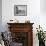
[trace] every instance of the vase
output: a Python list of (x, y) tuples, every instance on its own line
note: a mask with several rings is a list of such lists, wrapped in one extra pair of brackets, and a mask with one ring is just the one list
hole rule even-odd
[(39, 40), (39, 46), (45, 46), (45, 41), (41, 40)]

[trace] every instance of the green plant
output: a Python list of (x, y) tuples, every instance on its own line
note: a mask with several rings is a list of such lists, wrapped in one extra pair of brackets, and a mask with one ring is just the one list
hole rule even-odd
[(37, 29), (37, 33), (36, 36), (38, 36), (38, 40), (41, 41), (41, 40), (45, 41), (45, 37), (44, 32), (42, 28), (42, 26), (41, 28), (39, 24), (39, 28), (35, 28)]

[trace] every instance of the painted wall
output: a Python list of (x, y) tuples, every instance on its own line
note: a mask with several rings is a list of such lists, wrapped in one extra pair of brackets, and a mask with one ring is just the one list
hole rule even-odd
[(1, 30), (2, 28), (2, 0), (0, 0), (0, 31), (3, 31)]
[[(19, 22), (24, 22), (26, 20), (30, 20), (30, 22), (39, 23), (39, 22), (40, 16), (39, 18), (40, 12), (40, 0), (39, 1), (37, 0), (33, 1), (35, 0), (27, 0), (29, 1), (25, 0), (19, 0), (21, 1), (15, 0), (3, 0), (2, 3), (2, 18), (3, 26), (5, 26), (8, 21), (11, 19), (15, 19), (19, 20)], [(27, 16), (14, 16), (14, 5), (27, 5)], [(5, 27), (3, 28), (7, 29)], [(19, 18), (20, 19), (18, 19), (18, 18)], [(22, 20), (22, 18), (23, 18), (23, 19)], [(26, 18), (26, 19), (25, 20), (25, 18)], [(37, 20), (38, 20), (38, 21), (37, 22)]]
[(46, 30), (46, 20), (45, 22), (46, 18), (46, 0), (40, 0), (40, 23), (44, 30), (45, 32)]

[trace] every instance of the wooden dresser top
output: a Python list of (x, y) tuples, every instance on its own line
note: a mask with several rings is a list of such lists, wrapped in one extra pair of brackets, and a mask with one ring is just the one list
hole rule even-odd
[(14, 24), (18, 25), (22, 25), (29, 24), (33, 25), (35, 23), (6, 23), (9, 25), (14, 25)]

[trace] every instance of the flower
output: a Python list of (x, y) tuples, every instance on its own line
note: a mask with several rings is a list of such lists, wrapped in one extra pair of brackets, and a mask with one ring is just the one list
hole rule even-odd
[(42, 27), (41, 28), (39, 24), (39, 28), (35, 28), (37, 29), (37, 32), (36, 37), (38, 34), (38, 40), (42, 40), (45, 41), (45, 37)]

